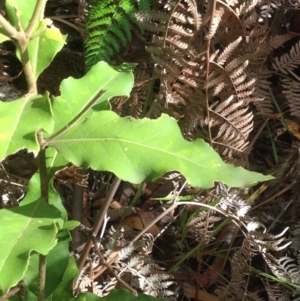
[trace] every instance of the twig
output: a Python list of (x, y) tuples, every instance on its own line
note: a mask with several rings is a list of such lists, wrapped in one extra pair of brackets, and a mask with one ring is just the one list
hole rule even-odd
[(252, 210), (249, 211), (253, 211), (255, 210), (261, 206), (267, 203), (276, 198), (285, 192), (291, 189), (291, 188), (298, 182), (294, 181), (293, 182), (274, 195), (269, 198), (261, 203), (250, 209)]
[(19, 37), (19, 32), (4, 18), (0, 13), (0, 25), (4, 30), (10, 38), (17, 40)]
[(4, 301), (6, 300), (17, 293), (20, 289), (20, 286), (17, 286), (13, 288), (8, 292), (4, 295), (0, 297), (0, 301)]
[[(225, 213), (218, 209), (213, 206), (207, 204), (195, 202), (187, 201), (183, 201), (177, 202), (179, 201), (174, 201), (172, 205), (165, 211), (156, 218), (143, 229), (132, 241), (133, 242), (138, 240), (143, 234), (147, 232), (149, 228), (150, 228), (162, 218), (170, 212), (174, 210), (177, 206), (184, 205), (193, 205), (200, 206), (211, 209), (218, 212), (222, 214), (224, 214)], [(109, 258), (108, 263), (109, 264), (113, 264), (117, 259), (118, 261), (118, 254), (116, 254), (116, 255)], [(106, 269), (106, 267), (102, 267), (95, 275), (96, 278), (103, 273)], [(228, 222), (227, 218), (226, 220), (226, 224)]]
[[(79, 183), (74, 183), (74, 188), (72, 200), (72, 220), (76, 220), (82, 222), (83, 216), (84, 197), (84, 193), (86, 188), (82, 185), (79, 185)], [(81, 234), (78, 227), (77, 227), (71, 231), (72, 235), (72, 249), (76, 249), (78, 247), (83, 243)], [(86, 169), (79, 169), (77, 174), (87, 177), (88, 175), (88, 170)]]
[[(116, 176), (106, 197), (105, 201), (100, 210), (95, 223), (94, 230), (95, 236), (98, 233), (104, 220), (105, 216), (106, 213), (108, 209), (119, 186), (121, 182), (121, 180), (117, 177)], [(93, 241), (89, 238), (84, 248), (78, 261), (78, 267), (80, 271), (83, 267), (85, 262), (93, 243)]]
[(30, 38), (34, 29), (35, 26), (39, 20), (40, 15), (43, 14), (47, 0), (39, 0), (36, 5), (33, 15), (26, 30), (25, 29), (25, 33), (28, 39), (29, 38)]
[(64, 20), (65, 19), (61, 17), (63, 16), (51, 16), (47, 18), (49, 18), (49, 19), (63, 23), (67, 25), (76, 30), (80, 35), (80, 30), (78, 28), (78, 26), (77, 26), (72, 23), (68, 21)]

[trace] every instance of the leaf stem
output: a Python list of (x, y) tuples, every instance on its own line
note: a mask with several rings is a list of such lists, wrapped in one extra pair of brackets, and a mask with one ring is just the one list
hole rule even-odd
[(48, 178), (46, 164), (46, 159), (45, 148), (41, 148), (38, 155), (39, 167), (40, 179), (40, 183), (41, 195), (46, 202), (48, 202), (49, 198), (48, 183)]
[(13, 296), (18, 292), (20, 291), (21, 287), (20, 283), (18, 286), (11, 288), (9, 292), (8, 292), (4, 295), (0, 297), (0, 301), (4, 301)]
[(46, 139), (45, 140), (45, 144), (47, 145), (51, 145), (51, 143), (55, 141), (58, 137), (62, 135), (66, 132), (73, 126), (77, 123), (79, 119), (80, 119), (90, 110), (92, 106), (96, 104), (96, 103), (99, 99), (106, 91), (104, 90), (100, 90), (92, 99), (82, 110), (80, 113), (67, 124), (57, 132), (53, 135)]
[[(40, 150), (38, 156), (38, 162), (40, 177), (40, 184), (41, 196), (47, 203), (49, 199), (48, 179), (46, 163), (46, 149), (43, 142), (42, 131), (38, 131), (37, 134), (37, 138), (40, 145)], [(38, 289), (38, 301), (45, 301), (45, 296), (46, 274), (46, 256), (45, 256), (41, 254), (39, 256), (39, 266)]]
[(36, 5), (33, 15), (26, 30), (25, 31), (25, 35), (29, 38), (30, 38), (34, 29), (34, 28), (38, 21), (40, 21), (39, 18), (44, 11), (47, 0), (39, 0)]

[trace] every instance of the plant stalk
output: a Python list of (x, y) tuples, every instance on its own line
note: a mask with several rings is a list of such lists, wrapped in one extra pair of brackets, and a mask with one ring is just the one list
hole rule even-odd
[(39, 256), (39, 268), (38, 287), (38, 301), (45, 301), (45, 294), (46, 276), (46, 256), (45, 256), (41, 254)]
[[(40, 184), (41, 196), (47, 203), (49, 199), (48, 181), (48, 178), (46, 164), (46, 153), (45, 155), (46, 150), (43, 144), (42, 132), (40, 130), (37, 134), (38, 140), (40, 144), (40, 150), (38, 156), (39, 169), (40, 177)], [(38, 288), (38, 301), (43, 301), (45, 300), (45, 296), (46, 274), (46, 256), (45, 256), (41, 254), (39, 256), (39, 267)]]

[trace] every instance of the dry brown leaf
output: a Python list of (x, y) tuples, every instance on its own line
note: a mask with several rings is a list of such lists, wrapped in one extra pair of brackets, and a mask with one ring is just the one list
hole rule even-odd
[[(141, 230), (142, 230), (150, 224), (153, 220), (145, 217), (137, 216), (130, 216), (126, 218), (121, 222), (121, 225), (126, 225), (134, 229)], [(158, 235), (160, 232), (160, 230), (158, 226), (156, 225), (154, 225), (150, 227), (146, 232), (151, 234), (154, 236)]]
[(291, 120), (285, 119), (283, 123), (282, 121), (283, 126), (295, 137), (299, 140), (300, 140), (300, 128), (299, 124)]

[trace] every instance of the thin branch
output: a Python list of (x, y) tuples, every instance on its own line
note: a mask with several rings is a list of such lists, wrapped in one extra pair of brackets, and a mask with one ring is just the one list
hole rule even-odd
[[(120, 184), (121, 180), (117, 177), (116, 176), (106, 197), (105, 201), (100, 210), (95, 223), (94, 230), (95, 236), (98, 233), (104, 220), (105, 216), (105, 215), (107, 211)], [(85, 245), (85, 246), (81, 254), (80, 258), (78, 262), (78, 267), (80, 271), (81, 271), (83, 267), (90, 250), (93, 244), (93, 241), (89, 238)]]
[[(83, 214), (84, 196), (86, 188), (86, 186), (75, 183), (73, 188), (72, 207), (72, 220), (76, 220), (82, 222), (83, 218)], [(72, 235), (72, 249), (75, 249), (80, 246), (83, 242), (83, 238), (81, 233), (80, 232), (78, 227), (77, 227), (71, 231)], [(87, 178), (88, 174), (88, 170), (86, 169), (78, 169), (78, 174)]]
[(46, 160), (45, 149), (41, 149), (39, 152), (38, 156), (39, 164), (40, 182), (41, 195), (44, 199), (47, 203), (49, 198), (48, 187), (48, 178), (46, 164)]
[(7, 35), (13, 39), (18, 40), (19, 36), (19, 32), (5, 19), (0, 13), (0, 25), (4, 30), (7, 34)]
[[(76, 30), (80, 35), (80, 31), (78, 27), (79, 26), (77, 26), (72, 23), (68, 21), (64, 20), (65, 19), (61, 17), (63, 16), (51, 16), (47, 18), (49, 18), (49, 19), (63, 23), (67, 25)], [(76, 17), (78, 17), (77, 15)]]
[(28, 89), (28, 94), (35, 95), (37, 95), (37, 85), (32, 66), (29, 57), (28, 48), (28, 44), (30, 40), (30, 35), (29, 37), (26, 35), (21, 23), (20, 16), (18, 11), (15, 7), (15, 13), (17, 21), (18, 27), (18, 31), (17, 42), (19, 46), (21, 55), (21, 60), (23, 67), (23, 71), (25, 75), (27, 83)]
[(4, 295), (0, 297), (0, 301), (4, 301), (13, 296), (20, 290), (20, 286), (16, 286), (16, 287), (11, 288), (9, 292), (8, 292)]
[(44, 12), (45, 7), (47, 0), (39, 0), (36, 5), (33, 15), (26, 30), (25, 31), (26, 36), (29, 38), (31, 37), (33, 31), (35, 26), (39, 20), (40, 15)]

